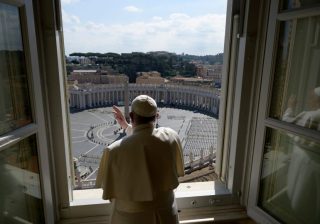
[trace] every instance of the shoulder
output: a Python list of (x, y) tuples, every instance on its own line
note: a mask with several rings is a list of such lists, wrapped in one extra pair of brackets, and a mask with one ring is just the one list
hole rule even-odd
[(168, 127), (160, 127), (156, 129), (157, 132), (164, 133), (172, 135), (178, 135), (176, 131)]
[(304, 111), (302, 112), (298, 115), (297, 116), (298, 120), (297, 118), (297, 124), (300, 121), (305, 122), (309, 121), (318, 122), (320, 121), (320, 110), (316, 110), (312, 111)]
[(107, 149), (111, 151), (118, 150), (119, 148), (123, 148), (129, 145), (131, 145), (132, 141), (134, 140), (134, 136), (132, 135), (128, 136), (125, 136), (125, 137), (114, 142), (107, 147)]
[(122, 145), (124, 140), (126, 139), (124, 138), (119, 140), (118, 140), (110, 144), (107, 148), (107, 150), (112, 151), (118, 148)]
[(310, 116), (317, 119), (318, 121), (320, 118), (320, 109), (317, 110), (311, 111), (310, 112)]
[(173, 141), (180, 141), (178, 133), (174, 130), (170, 128), (166, 127), (162, 127), (155, 129), (156, 136), (157, 136), (162, 139), (166, 139), (170, 141), (170, 142)]

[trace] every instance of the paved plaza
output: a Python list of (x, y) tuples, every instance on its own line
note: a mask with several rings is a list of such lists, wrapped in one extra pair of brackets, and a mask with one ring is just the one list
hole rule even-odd
[[(70, 114), (71, 127), (72, 147), (73, 157), (77, 159), (81, 176), (83, 180), (91, 180), (96, 178), (96, 172), (104, 149), (110, 144), (116, 140), (121, 138), (125, 135), (120, 127), (116, 122), (113, 116), (112, 107), (105, 107), (86, 110), (79, 112)], [(170, 127), (178, 133), (181, 139), (184, 152), (184, 159), (186, 164), (190, 162), (190, 158), (195, 159), (206, 156), (216, 148), (218, 124), (218, 120), (214, 118), (195, 111), (191, 111), (180, 109), (163, 107), (159, 109), (160, 118), (155, 122), (160, 126)], [(120, 107), (123, 112), (124, 107)]]

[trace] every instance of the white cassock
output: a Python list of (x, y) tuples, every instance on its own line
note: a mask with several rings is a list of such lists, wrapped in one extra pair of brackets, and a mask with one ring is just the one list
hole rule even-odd
[(184, 175), (184, 166), (182, 149), (178, 134), (173, 130), (169, 128), (156, 128), (151, 124), (144, 124), (136, 127), (131, 132), (131, 127), (127, 127), (127, 133), (133, 133), (112, 144), (104, 151), (101, 161), (95, 186), (103, 188), (103, 199), (112, 201), (112, 210), (110, 220), (112, 224), (173, 224), (178, 223), (178, 215), (173, 190), (179, 185), (178, 177)]
[[(293, 137), (293, 142), (294, 144), (288, 171), (287, 182), (287, 193), (290, 200), (292, 208), (298, 216), (300, 216), (309, 223), (320, 223), (320, 152), (319, 143), (317, 146), (315, 142), (294, 135), (288, 135)], [(288, 108), (284, 114), (283, 120), (292, 123), (315, 130), (320, 130), (320, 109), (312, 111), (305, 111), (294, 117), (292, 115), (292, 109)]]

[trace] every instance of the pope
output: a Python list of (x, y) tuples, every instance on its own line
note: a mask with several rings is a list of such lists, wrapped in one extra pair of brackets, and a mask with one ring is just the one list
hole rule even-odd
[(173, 190), (179, 185), (178, 177), (184, 175), (184, 164), (181, 143), (178, 134), (170, 128), (165, 127), (155, 128), (155, 122), (157, 115), (157, 105), (154, 99), (146, 95), (139, 95), (132, 101), (130, 114), (131, 124), (128, 124), (119, 108), (113, 106), (115, 118), (121, 127), (125, 130), (127, 135), (123, 138), (109, 145), (104, 151), (102, 156), (96, 181), (96, 186), (103, 189), (103, 193), (102, 198), (111, 200), (112, 206), (110, 220), (110, 224), (174, 224), (178, 223), (178, 214)]

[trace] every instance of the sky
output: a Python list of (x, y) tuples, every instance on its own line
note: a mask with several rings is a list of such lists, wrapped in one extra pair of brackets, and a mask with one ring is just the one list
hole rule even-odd
[(67, 55), (74, 52), (94, 52), (105, 53), (109, 52), (122, 53), (138, 52), (161, 51), (166, 51), (181, 54), (205, 55), (222, 53), (224, 43), (226, 11), (227, 0), (128, 0), (61, 0), (62, 4), (62, 11), (65, 49)]

